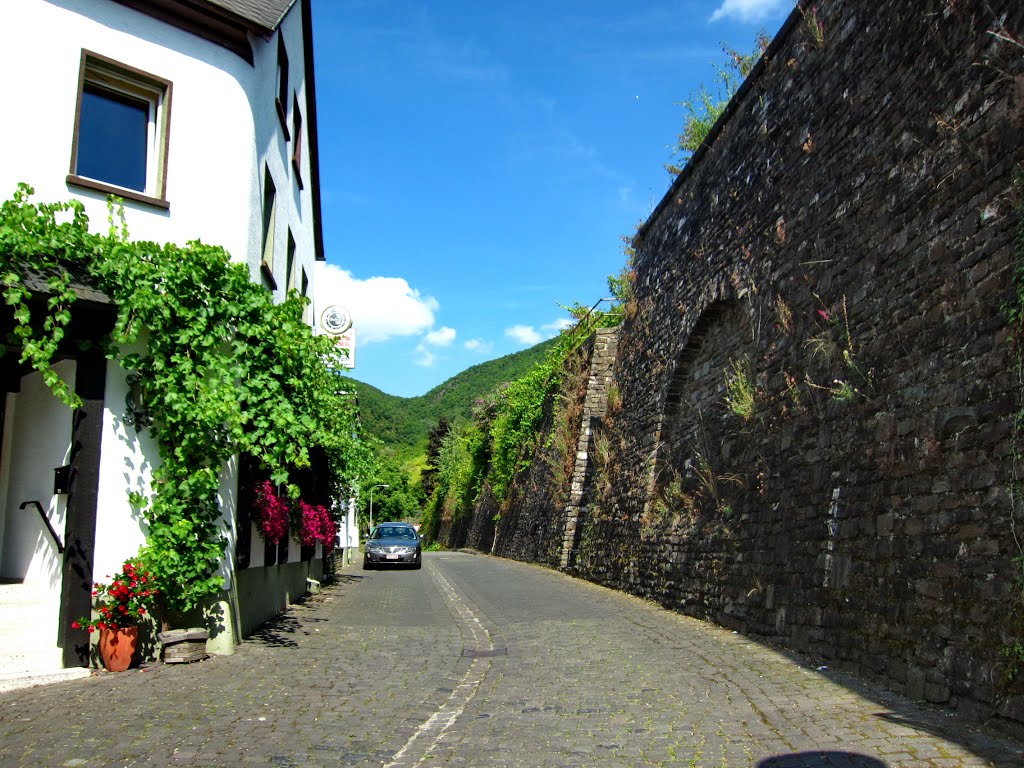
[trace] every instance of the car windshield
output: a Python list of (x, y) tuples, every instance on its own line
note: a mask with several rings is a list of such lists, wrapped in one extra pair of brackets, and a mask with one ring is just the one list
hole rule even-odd
[(381, 526), (374, 530), (373, 538), (378, 539), (386, 538), (415, 540), (416, 536), (414, 529), (409, 527), (387, 526)]

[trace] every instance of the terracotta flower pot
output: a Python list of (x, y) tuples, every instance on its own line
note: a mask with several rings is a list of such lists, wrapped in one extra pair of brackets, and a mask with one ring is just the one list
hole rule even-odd
[(105, 668), (112, 672), (125, 671), (130, 665), (138, 643), (138, 626), (129, 626), (131, 627), (101, 629), (99, 643), (100, 655)]

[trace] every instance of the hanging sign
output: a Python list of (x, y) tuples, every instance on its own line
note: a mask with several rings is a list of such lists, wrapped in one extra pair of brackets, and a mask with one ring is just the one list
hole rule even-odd
[(324, 333), (334, 336), (342, 334), (347, 331), (352, 327), (352, 319), (348, 310), (344, 307), (340, 305), (330, 305), (321, 312), (320, 327)]
[(351, 369), (355, 367), (355, 352), (356, 348), (355, 333), (355, 329), (351, 328), (347, 332), (334, 336), (333, 340), (340, 357), (341, 365), (346, 368)]
[(355, 330), (353, 326), (352, 318), (347, 308), (341, 305), (331, 305), (324, 309), (320, 317), (320, 329), (322, 333), (331, 337), (338, 353), (336, 362), (346, 369), (352, 369), (355, 365)]

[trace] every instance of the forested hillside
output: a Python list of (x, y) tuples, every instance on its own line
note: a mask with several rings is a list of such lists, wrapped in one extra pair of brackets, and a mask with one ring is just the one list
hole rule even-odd
[(531, 348), (471, 367), (446, 381), (419, 397), (405, 398), (389, 395), (370, 385), (353, 379), (347, 381), (359, 396), (359, 409), (364, 430), (382, 442), (388, 453), (401, 462), (412, 460), (424, 452), (429, 432), (443, 415), (455, 423), (470, 419), (474, 401), (488, 393), (501, 384), (521, 377), (543, 358), (554, 341), (549, 340)]

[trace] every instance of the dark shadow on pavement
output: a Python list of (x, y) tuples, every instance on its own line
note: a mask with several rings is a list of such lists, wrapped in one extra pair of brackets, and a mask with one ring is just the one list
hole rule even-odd
[(364, 576), (341, 573), (318, 594), (307, 595), (278, 615), (263, 624), (247, 637), (246, 641), (266, 646), (280, 648), (296, 648), (300, 646), (292, 636), (302, 634), (307, 636), (311, 632), (303, 627), (307, 624), (320, 624), (330, 622), (330, 618), (307, 614), (308, 609), (314, 609), (323, 603), (324, 599), (343, 586), (360, 582)]
[(811, 751), (805, 752), (779, 755), (764, 759), (757, 764), (757, 768), (888, 768), (887, 764), (875, 758), (856, 753), (841, 751)]
[(262, 625), (249, 637), (248, 641), (273, 647), (290, 648), (298, 648), (298, 643), (287, 635), (294, 635), (302, 630), (302, 624), (294, 617), (287, 614), (283, 614)]
[[(952, 721), (948, 725), (938, 722), (938, 713), (933, 714), (928, 710), (906, 706), (890, 706), (889, 711), (876, 712), (875, 717), (890, 722), (933, 734), (957, 743), (971, 751), (975, 755), (990, 761), (991, 765), (997, 768), (1018, 768), (1024, 765), (1024, 746), (1001, 733), (963, 721), (948, 711), (943, 713), (945, 718)], [(1008, 750), (1014, 753), (1008, 756)]]
[[(883, 682), (873, 678), (860, 676), (855, 673), (837, 671), (829, 667), (829, 660), (790, 648), (773, 638), (737, 632), (749, 640), (782, 654), (795, 663), (822, 676), (879, 705), (881, 709), (873, 714), (876, 718), (912, 728), (960, 745), (976, 756), (988, 760), (992, 768), (1021, 768), (1024, 764), (1024, 743), (1016, 736), (1020, 729), (1008, 722), (989, 722), (983, 724), (959, 714), (953, 709), (911, 700), (885, 686)], [(757, 768), (781, 768), (791, 766), (831, 766), (828, 762), (806, 763), (767, 763), (759, 764)], [(874, 759), (861, 757), (862, 760), (875, 760), (867, 763), (834, 763), (838, 765), (869, 766), (873, 768), (883, 764)], [(806, 755), (821, 754), (833, 755), (843, 753), (801, 753), (800, 758), (807, 760)]]

